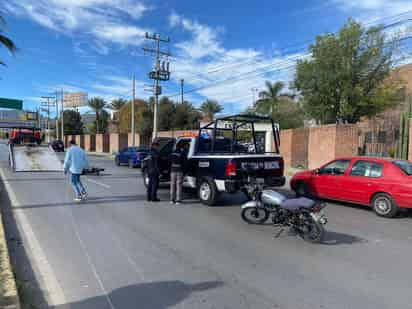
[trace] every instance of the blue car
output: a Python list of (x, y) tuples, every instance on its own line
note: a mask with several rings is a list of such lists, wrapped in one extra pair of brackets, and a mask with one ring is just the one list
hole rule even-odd
[(141, 165), (141, 161), (148, 155), (149, 149), (145, 147), (128, 147), (123, 149), (118, 153), (116, 154), (115, 158), (115, 162), (117, 166), (124, 165), (128, 165), (130, 169), (131, 168), (140, 167)]

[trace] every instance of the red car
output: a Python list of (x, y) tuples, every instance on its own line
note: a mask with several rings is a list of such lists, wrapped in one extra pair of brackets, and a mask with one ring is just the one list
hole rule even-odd
[(334, 200), (349, 202), (364, 205), (371, 206), (378, 216), (389, 217), (394, 217), (400, 208), (412, 208), (412, 163), (408, 161), (394, 159), (366, 157), (351, 157), (349, 158), (341, 158), (334, 160), (315, 170), (300, 172), (293, 176), (290, 182), (291, 188), (300, 196), (305, 195)]

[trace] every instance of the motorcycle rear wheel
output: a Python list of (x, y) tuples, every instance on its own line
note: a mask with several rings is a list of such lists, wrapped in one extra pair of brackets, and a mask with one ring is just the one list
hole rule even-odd
[(315, 220), (308, 214), (306, 218), (305, 219), (305, 224), (303, 228), (300, 228), (300, 236), (306, 241), (314, 243), (319, 243), (322, 241), (325, 231), (323, 225)]
[(265, 223), (268, 219), (269, 217), (269, 213), (266, 209), (258, 207), (247, 207), (249, 208), (242, 209), (241, 216), (244, 221), (250, 224), (261, 224)]

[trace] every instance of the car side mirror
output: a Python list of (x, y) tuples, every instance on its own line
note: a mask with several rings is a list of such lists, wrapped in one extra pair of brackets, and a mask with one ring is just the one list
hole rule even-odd
[(321, 174), (320, 173), (320, 169), (318, 168), (314, 170), (314, 174), (317, 175)]

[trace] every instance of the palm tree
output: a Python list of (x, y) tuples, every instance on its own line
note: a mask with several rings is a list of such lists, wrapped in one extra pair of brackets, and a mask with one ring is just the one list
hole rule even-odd
[(270, 81), (266, 81), (266, 90), (259, 92), (259, 99), (255, 104), (255, 111), (259, 113), (268, 114), (272, 114), (274, 107), (279, 103), (280, 97), (280, 93), (284, 87), (284, 83), (280, 81), (276, 82), (272, 84)]
[(96, 133), (99, 134), (100, 132), (100, 117), (103, 111), (107, 106), (107, 105), (106, 101), (102, 98), (98, 97), (93, 97), (95, 98), (91, 98), (88, 102), (88, 106), (95, 112), (96, 118)]
[(128, 103), (128, 101), (124, 99), (120, 98), (116, 99), (114, 99), (109, 106), (109, 108), (115, 111), (120, 111), (120, 109)]
[[(4, 46), (7, 49), (12, 53), (14, 53), (17, 49), (15, 45), (11, 39), (2, 34), (2, 28), (7, 24), (2, 16), (0, 16), (0, 45)], [(4, 64), (0, 59), (0, 64), (5, 66), (5, 62)]]
[(222, 112), (224, 108), (216, 101), (215, 100), (211, 100), (207, 99), (200, 107), (201, 112), (202, 111), (204, 117), (208, 118), (208, 120), (213, 121), (215, 114)]

